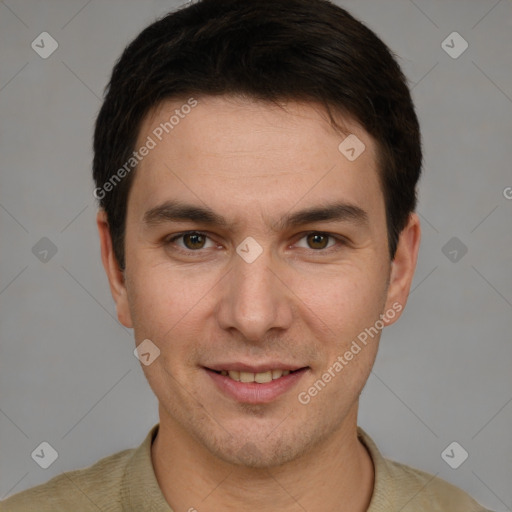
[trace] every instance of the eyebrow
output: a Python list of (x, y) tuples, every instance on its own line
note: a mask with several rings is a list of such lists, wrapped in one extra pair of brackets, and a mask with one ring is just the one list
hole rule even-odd
[[(231, 223), (221, 215), (206, 207), (189, 204), (178, 201), (169, 200), (146, 211), (143, 217), (143, 223), (148, 227), (153, 227), (167, 222), (178, 221), (189, 221), (226, 229), (235, 227), (238, 223)], [(294, 213), (288, 214), (278, 220), (272, 229), (276, 231), (316, 222), (349, 222), (360, 225), (368, 225), (368, 215), (366, 211), (355, 205), (343, 202), (336, 202), (320, 206), (311, 207)]]

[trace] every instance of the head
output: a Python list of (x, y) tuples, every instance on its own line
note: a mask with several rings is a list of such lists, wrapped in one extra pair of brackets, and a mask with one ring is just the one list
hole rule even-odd
[[(381, 328), (397, 320), (405, 304), (414, 270), (419, 242), (419, 223), (414, 211), (422, 157), (418, 122), (404, 76), (386, 44), (344, 10), (325, 0), (203, 0), (170, 14), (149, 26), (128, 46), (116, 64), (95, 126), (93, 171), (100, 208), (98, 219), (103, 259), (121, 323), (134, 329), (137, 344), (148, 338), (161, 353), (144, 371), (160, 403), (160, 416), (195, 439), (198, 445), (224, 460), (262, 467), (292, 461), (326, 438), (357, 412), (357, 401), (375, 359)], [(217, 386), (218, 371), (237, 364), (298, 368), (295, 387), (272, 400), (248, 403), (225, 395)], [(356, 159), (349, 157), (343, 142), (356, 140)], [(242, 450), (249, 431), (256, 450)], [(316, 384), (317, 391), (298, 396)], [(371, 332), (362, 343), (361, 332)], [(350, 350), (354, 357), (342, 358)]]

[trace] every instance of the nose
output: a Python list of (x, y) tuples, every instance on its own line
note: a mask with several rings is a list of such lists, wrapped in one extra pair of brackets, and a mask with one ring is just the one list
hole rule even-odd
[(287, 285), (284, 266), (275, 261), (269, 249), (264, 249), (257, 259), (249, 263), (237, 254), (233, 257), (232, 268), (226, 278), (217, 310), (217, 316), (220, 327), (226, 330), (237, 329), (247, 341), (257, 342), (266, 338), (270, 329), (285, 330), (291, 326), (293, 318), (293, 293)]

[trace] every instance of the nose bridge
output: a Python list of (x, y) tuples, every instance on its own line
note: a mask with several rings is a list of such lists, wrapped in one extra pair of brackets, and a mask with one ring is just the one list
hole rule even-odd
[(291, 322), (291, 311), (289, 303), (289, 297), (284, 286), (275, 275), (279, 272), (275, 261), (269, 249), (256, 246), (255, 240), (246, 240), (237, 247), (237, 254), (233, 260), (228, 285), (225, 287), (219, 310), (219, 322), (224, 329), (235, 328), (241, 332), (247, 339), (262, 339), (271, 328), (288, 328)]

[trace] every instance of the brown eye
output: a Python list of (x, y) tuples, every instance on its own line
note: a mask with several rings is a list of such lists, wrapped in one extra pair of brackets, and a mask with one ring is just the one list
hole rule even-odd
[(327, 247), (328, 241), (330, 237), (327, 235), (319, 233), (312, 233), (308, 235), (307, 236), (308, 245), (313, 249), (323, 249)]
[(297, 246), (303, 249), (307, 249), (315, 251), (321, 254), (326, 254), (330, 253), (338, 248), (339, 250), (344, 244), (343, 239), (339, 236), (323, 232), (313, 231), (304, 234), (301, 239), (297, 242)]
[(200, 233), (189, 233), (182, 235), (184, 246), (192, 250), (197, 249), (202, 249), (205, 243), (206, 237)]
[(198, 253), (202, 253), (201, 249), (206, 249), (214, 247), (214, 243), (206, 233), (191, 231), (178, 234), (165, 240), (164, 244), (168, 247), (174, 246), (172, 248), (180, 252), (190, 254), (194, 252)]

